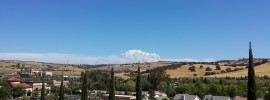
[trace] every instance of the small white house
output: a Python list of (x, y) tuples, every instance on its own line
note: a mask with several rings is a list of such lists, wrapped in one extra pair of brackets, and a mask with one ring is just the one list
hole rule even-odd
[(206, 95), (203, 100), (232, 100), (230, 97), (226, 96), (218, 96)]
[(173, 99), (176, 100), (202, 100), (196, 95), (182, 94), (176, 94)]

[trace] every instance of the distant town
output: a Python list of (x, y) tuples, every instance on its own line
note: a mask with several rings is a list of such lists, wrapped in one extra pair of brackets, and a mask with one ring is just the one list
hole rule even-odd
[[(3, 99), (21, 99), (25, 100), (30, 99), (40, 99), (43, 86), (45, 87), (45, 98), (48, 100), (55, 100), (60, 98), (61, 84), (64, 88), (64, 99), (71, 100), (82, 100), (82, 93), (83, 79), (84, 75), (87, 75), (87, 99), (100, 100), (109, 100), (110, 79), (110, 73), (113, 67), (115, 79), (115, 96), (116, 100), (136, 100), (136, 83), (138, 72), (138, 68), (140, 68), (142, 87), (142, 98), (145, 100), (167, 100), (171, 99), (176, 100), (246, 100), (247, 96), (246, 89), (248, 78), (247, 72), (249, 60), (244, 58), (237, 60), (223, 60), (215, 62), (176, 62), (164, 61), (144, 63), (120, 64), (85, 65), (65, 64), (61, 64), (27, 61), (5, 60), (0, 60), (0, 74), (1, 78), (0, 89), (0, 97)], [(267, 95), (270, 88), (270, 80), (269, 76), (270, 72), (270, 59), (262, 58), (255, 58), (254, 63), (256, 74), (258, 100), (263, 98)]]

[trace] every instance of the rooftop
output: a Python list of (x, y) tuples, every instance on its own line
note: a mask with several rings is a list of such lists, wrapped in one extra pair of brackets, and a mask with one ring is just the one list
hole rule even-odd
[(17, 78), (13, 77), (6, 80), (8, 82), (19, 82), (21, 81)]
[(26, 88), (31, 88), (32, 86), (28, 84), (24, 83), (19, 83), (21, 84), (11, 84), (12, 87), (19, 87), (17, 86), (21, 87)]

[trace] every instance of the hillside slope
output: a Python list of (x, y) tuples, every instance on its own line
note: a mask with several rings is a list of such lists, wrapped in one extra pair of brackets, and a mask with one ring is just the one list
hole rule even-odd
[[(206, 64), (194, 64), (196, 72), (191, 72), (189, 69), (190, 65), (184, 65), (176, 69), (168, 70), (166, 70), (166, 72), (169, 76), (170, 75), (171, 78), (188, 77), (194, 77), (193, 74), (197, 74), (197, 77), (203, 77), (205, 73), (206, 71), (207, 73), (206, 68), (208, 67), (212, 69), (211, 73), (212, 71), (213, 73), (213, 71), (217, 73), (220, 73), (222, 69), (223, 70), (225, 70), (227, 68), (231, 68), (233, 70), (236, 68), (245, 68), (245, 66), (238, 66), (234, 67), (230, 66), (222, 66), (221, 65), (221, 70), (217, 70), (216, 69), (216, 65)], [(200, 65), (204, 66), (202, 67), (204, 68), (200, 68)]]
[[(255, 67), (255, 75), (258, 76), (263, 76), (265, 75), (270, 76), (270, 63), (265, 63), (267, 64), (263, 64)], [(243, 69), (245, 70), (242, 70), (234, 72), (225, 73), (216, 75), (212, 75), (208, 77), (222, 77), (231, 76), (236, 77), (247, 76), (248, 72), (248, 69)]]

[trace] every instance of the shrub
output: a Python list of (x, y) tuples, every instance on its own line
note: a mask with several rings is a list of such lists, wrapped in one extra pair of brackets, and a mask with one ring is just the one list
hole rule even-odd
[(207, 66), (206, 71), (212, 71), (212, 70), (209, 66), (208, 68)]
[(222, 69), (220, 73), (227, 73), (223, 70)]
[[(270, 78), (266, 75), (264, 75), (263, 77), (264, 79), (268, 79)], [(269, 92), (270, 92), (270, 91), (269, 90)]]
[(232, 72), (232, 69), (230, 68), (226, 68), (226, 72)]
[(189, 67), (189, 70), (192, 72), (196, 72), (195, 67), (196, 66), (191, 66), (193, 67)]
[(212, 72), (205, 72), (205, 76), (212, 75)]
[(203, 67), (203, 65), (200, 65), (200, 69), (204, 68)]
[(220, 65), (216, 65), (216, 70), (221, 70), (221, 69)]
[(232, 71), (239, 71), (240, 69), (241, 68), (236, 68)]

